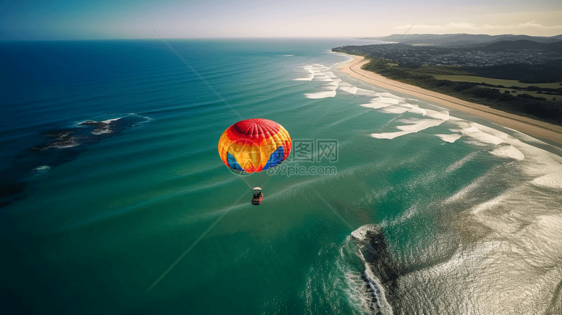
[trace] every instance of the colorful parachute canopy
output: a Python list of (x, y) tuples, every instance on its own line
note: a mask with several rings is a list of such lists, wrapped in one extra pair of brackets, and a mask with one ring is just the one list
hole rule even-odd
[(231, 126), (224, 131), (219, 141), (218, 148), (219, 154), (223, 162), (230, 168), (237, 171), (249, 173), (260, 172), (276, 166), (283, 162), (289, 155), (292, 144), (289, 134), (283, 126), (271, 120), (257, 118), (240, 121)]

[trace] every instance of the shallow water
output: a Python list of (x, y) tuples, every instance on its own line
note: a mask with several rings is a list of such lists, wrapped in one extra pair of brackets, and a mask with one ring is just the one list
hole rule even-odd
[[(367, 85), (338, 72), (333, 66), (349, 58), (329, 51), (333, 47), (359, 42), (351, 39), (326, 40), (217, 40), (169, 41), (172, 45), (233, 108), (234, 112), (160, 41), (16, 42), (1, 44), (1, 104), (0, 147), (4, 206), (0, 208), (1, 272), (0, 288), (8, 306), (22, 313), (93, 314), (107, 313), (176, 314), (258, 313), (277, 314), (373, 313), (526, 314), (560, 313), (562, 235), (557, 227), (562, 220), (562, 150), (559, 146), (414, 98)], [(277, 121), (289, 131), (295, 144), (337, 139), (338, 159), (323, 157), (316, 146), (312, 162), (294, 159), (268, 179), (262, 206), (250, 206), (251, 192), (245, 182), (228, 171), (217, 155), (217, 141), (224, 130), (239, 119), (235, 111), (245, 118), (261, 117)], [(227, 210), (226, 216), (147, 293), (147, 289)], [(296, 167), (336, 169), (336, 175), (287, 175)], [(370, 254), (364, 242), (384, 243)], [(105, 126), (79, 124), (85, 121), (110, 122)], [(371, 228), (378, 232), (367, 236), (359, 232)]]

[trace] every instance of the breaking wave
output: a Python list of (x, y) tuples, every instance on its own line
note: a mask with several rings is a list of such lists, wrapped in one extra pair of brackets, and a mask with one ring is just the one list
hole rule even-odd
[(310, 270), (307, 276), (305, 290), (302, 295), (306, 302), (306, 313), (314, 314), (323, 309), (333, 309), (334, 313), (349, 314), (369, 314), (391, 315), (392, 311), (385, 297), (385, 290), (380, 284), (380, 280), (367, 268), (366, 262), (362, 255), (364, 245), (349, 235), (342, 245), (331, 244), (319, 252), (317, 262)]
[[(366, 226), (353, 233), (354, 237), (373, 244), (385, 239), (384, 235), (395, 229), (400, 229), (418, 216), (429, 216), (437, 218), (439, 225), (437, 232), (431, 231), (435, 227), (428, 226), (423, 233), (409, 241), (414, 247), (399, 248), (395, 243), (387, 245), (393, 250), (367, 259), (367, 270), (371, 270), (376, 279), (388, 279), (380, 283), (386, 291), (389, 304), (400, 313), (455, 314), (560, 314), (562, 309), (560, 284), (562, 280), (562, 231), (558, 228), (562, 222), (562, 157), (550, 152), (535, 147), (503, 132), (480, 124), (455, 118), (447, 122), (463, 141), (480, 149), (471, 153), (449, 166), (445, 173), (452, 174), (483, 151), (502, 162), (498, 165), (441, 202), (437, 202), (428, 209), (412, 209), (405, 211), (403, 215), (374, 227)], [(422, 235), (433, 235), (431, 239), (423, 239)], [(360, 231), (369, 230), (378, 232), (369, 234)], [(395, 276), (388, 278), (389, 272)]]
[[(308, 98), (334, 97), (338, 91), (363, 96), (360, 106), (394, 117), (369, 135), (377, 140), (392, 140), (435, 128), (432, 136), (446, 144), (470, 147), (469, 153), (443, 168), (441, 173), (434, 172), (431, 176), (453, 181), (457, 172), (465, 172), (480, 161), (488, 161), (493, 166), (472, 181), (426, 206), (412, 206), (394, 219), (384, 219), (379, 225), (366, 225), (353, 232), (342, 247), (344, 253), (335, 264), (341, 271), (336, 279), (314, 286), (325, 288), (326, 292), (345, 288), (349, 292), (349, 300), (361, 307), (363, 312), (380, 314), (438, 314), (562, 314), (562, 217), (562, 157), (555, 153), (561, 150), (522, 133), (500, 127), (494, 128), (468, 120), (450, 116), (449, 111), (438, 107), (422, 108), (409, 99), (390, 94), (366, 90), (342, 81), (321, 64), (306, 67), (310, 74), (306, 81), (321, 81), (319, 92), (304, 94)], [(414, 225), (421, 231), (416, 235), (405, 229)], [(407, 235), (409, 239), (397, 242), (397, 235)], [(372, 196), (363, 202), (375, 202)], [(426, 225), (417, 223), (423, 217)], [(313, 299), (313, 292), (306, 292)], [(383, 196), (387, 191), (378, 191)]]

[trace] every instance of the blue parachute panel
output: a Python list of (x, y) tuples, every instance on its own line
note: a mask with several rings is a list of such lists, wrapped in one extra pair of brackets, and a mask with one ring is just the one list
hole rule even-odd
[(244, 171), (240, 165), (239, 165), (234, 156), (229, 153), (227, 153), (227, 160), (229, 167), (235, 170)]
[(282, 146), (281, 145), (278, 149), (271, 154), (269, 159), (265, 166), (264, 166), (262, 170), (266, 170), (270, 168), (274, 167), (282, 163), (284, 158), (284, 150)]

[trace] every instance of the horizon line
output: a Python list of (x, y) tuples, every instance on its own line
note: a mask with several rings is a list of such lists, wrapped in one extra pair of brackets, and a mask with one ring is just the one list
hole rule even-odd
[[(381, 36), (303, 36), (274, 36), (270, 37), (260, 36), (243, 36), (221, 37), (163, 37), (168, 40), (213, 40), (236, 39), (345, 39), (375, 39), (393, 36), (401, 36), (401, 34), (393, 33), (393, 34)], [(0, 39), (0, 42), (51, 41), (100, 41), (123, 40), (159, 40), (158, 37), (125, 37), (121, 38), (84, 38), (62, 39)], [(416, 33), (412, 34), (407, 34), (407, 36), (418, 35), (435, 35), (439, 36), (452, 35), (474, 35), (497, 36), (523, 36), (547, 38), (561, 36), (562, 34), (545, 36), (541, 35), (515, 34), (506, 33), (494, 35), (482, 33), (475, 34), (469, 33), (446, 33), (442, 34), (430, 33)]]

